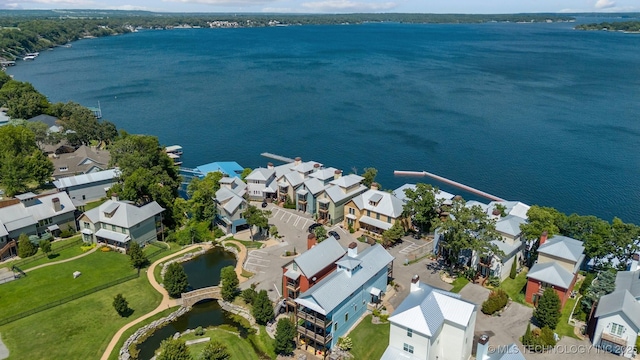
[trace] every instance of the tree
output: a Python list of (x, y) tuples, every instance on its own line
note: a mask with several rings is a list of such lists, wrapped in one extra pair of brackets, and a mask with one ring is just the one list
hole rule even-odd
[(126, 316), (130, 313), (131, 309), (130, 309), (127, 301), (122, 294), (118, 293), (114, 298), (113, 302), (113, 306), (116, 311), (121, 317), (125, 317)]
[(415, 224), (419, 227), (421, 232), (427, 232), (431, 230), (431, 226), (433, 222), (438, 216), (437, 209), (438, 205), (436, 201), (435, 194), (440, 191), (428, 184), (418, 183), (416, 186), (415, 190), (410, 188), (405, 189), (405, 193), (407, 201), (403, 208), (406, 217), (410, 217)]
[(377, 169), (373, 168), (365, 168), (363, 173), (362, 175), (363, 179), (362, 184), (368, 187), (370, 187), (375, 181), (375, 179), (377, 175)]
[(272, 237), (277, 238), (278, 238), (278, 228), (274, 225), (272, 225), (269, 229), (269, 233)]
[(171, 297), (176, 298), (180, 297), (182, 293), (186, 291), (189, 285), (187, 276), (182, 266), (178, 263), (172, 263), (168, 265), (167, 270), (164, 277), (164, 286), (167, 291)]
[(47, 257), (52, 250), (51, 243), (52, 242), (48, 239), (44, 239), (39, 242), (39, 247), (43, 253), (44, 253)]
[(242, 299), (248, 304), (253, 304), (257, 296), (257, 293), (253, 287), (251, 287), (246, 289), (241, 292)]
[(296, 330), (294, 325), (292, 321), (287, 318), (284, 318), (279, 320), (276, 327), (275, 346), (275, 353), (283, 355), (287, 355), (292, 354), (295, 347), (294, 339), (296, 335)]
[(222, 172), (216, 171), (208, 173), (203, 179), (195, 178), (193, 179), (188, 186), (187, 191), (189, 198), (188, 203), (191, 216), (195, 221), (208, 221), (211, 225), (216, 214), (216, 204), (214, 200), (216, 192), (221, 188), (219, 182), (223, 176)]
[(520, 225), (520, 228), (522, 232), (522, 236), (529, 241), (536, 241), (541, 237), (542, 233), (546, 231), (549, 237), (559, 233), (558, 223), (562, 223), (564, 215), (555, 209), (548, 207), (541, 207), (533, 204), (527, 212), (528, 222)]
[(402, 221), (397, 220), (392, 226), (392, 227), (382, 233), (382, 237), (383, 245), (387, 247), (391, 246), (401, 239), (405, 234), (405, 230), (401, 222)]
[(256, 297), (252, 309), (252, 314), (258, 324), (264, 325), (268, 323), (272, 319), (274, 315), (274, 310), (271, 302), (269, 298), (266, 290), (261, 290)]
[(317, 227), (313, 229), (314, 233), (316, 236), (317, 242), (319, 243), (323, 241), (328, 238), (326, 228), (325, 230), (324, 226), (317, 226)]
[(247, 209), (244, 213), (245, 218), (247, 223), (250, 227), (251, 238), (253, 239), (253, 227), (255, 226), (259, 228), (260, 230), (268, 227), (268, 216), (270, 213), (270, 211), (263, 211), (252, 205), (249, 205)]
[(510, 275), (508, 276), (512, 279), (515, 279), (517, 275), (517, 266), (518, 256), (516, 254), (515, 260), (514, 258), (510, 271)]
[(555, 290), (551, 288), (546, 288), (539, 300), (536, 310), (534, 311), (534, 315), (540, 327), (544, 327), (547, 326), (552, 329), (555, 329), (558, 323), (560, 316), (561, 302)]
[(160, 347), (160, 353), (156, 356), (156, 360), (191, 360), (191, 356), (188, 348), (184, 340), (177, 338), (179, 339), (168, 338), (170, 339), (163, 340)]
[(209, 241), (213, 240), (213, 236), (211, 232), (210, 227), (211, 222), (207, 221), (197, 222), (192, 220), (188, 222), (185, 226), (175, 231), (172, 237), (177, 243), (181, 245), (185, 245)]
[(26, 234), (23, 233), (19, 235), (18, 242), (18, 256), (23, 259), (29, 257), (33, 255), (37, 252), (37, 249)]
[(49, 135), (49, 126), (41, 121), (25, 121), (25, 126), (33, 133), (35, 137), (36, 143), (40, 149), (43, 149), (44, 145), (48, 143)]
[(584, 293), (584, 295), (581, 299), (581, 304), (586, 313), (589, 314), (594, 303), (597, 303), (602, 296), (612, 293), (615, 289), (615, 285), (616, 273), (613, 271), (607, 270), (599, 273)]
[(25, 92), (18, 95), (7, 100), (7, 115), (12, 118), (21, 119), (28, 119), (46, 112), (49, 106), (49, 102), (45, 96), (36, 91), (32, 92)]
[(126, 253), (129, 255), (132, 266), (137, 269), (140, 269), (148, 263), (148, 260), (145, 255), (142, 249), (138, 243), (131, 240), (129, 248)]
[(435, 222), (436, 226), (444, 237), (444, 241), (442, 241), (442, 246), (445, 251), (443, 255), (447, 258), (448, 262), (455, 266), (459, 266), (459, 257), (462, 250), (468, 250), (475, 251), (478, 257), (482, 257), (494, 254), (504, 256), (503, 252), (498, 249), (496, 245), (491, 243), (492, 240), (502, 238), (495, 229), (495, 223), (479, 206), (475, 205), (470, 207), (466, 206), (464, 200), (454, 200), (450, 210), (450, 215), (442, 219), (438, 218)]
[(228, 301), (233, 301), (238, 292), (237, 288), (239, 281), (237, 275), (233, 266), (228, 266), (221, 269), (220, 277), (222, 282), (221, 293), (223, 300)]
[(243, 180), (244, 181), (247, 176), (251, 174), (252, 170), (251, 168), (244, 168), (242, 173), (241, 174), (241, 180)]
[(205, 347), (202, 351), (200, 355), (199, 360), (226, 360), (231, 358), (227, 348), (224, 344), (220, 342), (215, 340), (211, 340), (211, 341), (207, 343)]
[(97, 140), (101, 139), (101, 125), (92, 112), (87, 108), (75, 102), (68, 102), (66, 103), (57, 103), (52, 105), (51, 110), (52, 115), (58, 117), (63, 127), (67, 133), (67, 139), (69, 143), (76, 146), (89, 144), (91, 140)]
[(343, 337), (340, 337), (338, 340), (338, 346), (341, 350), (346, 351), (348, 351), (352, 349), (353, 343), (351, 338), (347, 336)]

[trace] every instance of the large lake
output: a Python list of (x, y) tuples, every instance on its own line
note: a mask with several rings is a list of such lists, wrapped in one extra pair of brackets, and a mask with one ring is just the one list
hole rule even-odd
[[(379, 171), (378, 181), (387, 189), (420, 179), (393, 177), (393, 170), (427, 170), (508, 199), (551, 206), (568, 213), (593, 214), (609, 220), (615, 215), (629, 222), (640, 222), (640, 35), (572, 31), (573, 24), (522, 24), (496, 23), (467, 25), (416, 25), (392, 24), (152, 31), (74, 42), (72, 47), (43, 52), (36, 61), (21, 63), (8, 70), (18, 80), (31, 82), (52, 101), (75, 101), (87, 106), (101, 105), (104, 116), (129, 132), (155, 134), (164, 145), (181, 144), (185, 151), (185, 165), (194, 166), (213, 161), (235, 160), (245, 167), (265, 166), (268, 160), (259, 156), (265, 151), (292, 157), (299, 156), (349, 171), (375, 166)], [(438, 183), (446, 191), (461, 192)]]

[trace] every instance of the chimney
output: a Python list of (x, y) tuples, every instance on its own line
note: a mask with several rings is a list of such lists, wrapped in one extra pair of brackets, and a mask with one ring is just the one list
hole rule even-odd
[(415, 291), (420, 290), (419, 277), (417, 274), (413, 276), (411, 280), (410, 292), (414, 292)]
[(301, 157), (296, 157), (294, 160), (294, 166), (296, 166), (300, 165), (302, 161)]
[(317, 244), (317, 241), (316, 236), (314, 233), (310, 233), (307, 238), (307, 247), (308, 251), (310, 249)]
[(337, 179), (341, 177), (342, 171), (340, 170), (335, 170), (334, 173), (334, 179)]
[(315, 163), (314, 166), (314, 171), (318, 170), (320, 168), (320, 164), (319, 163)]
[(119, 197), (117, 193), (112, 193), (111, 196), (111, 200), (114, 201), (119, 201)]
[(478, 340), (476, 352), (476, 360), (485, 360), (489, 358), (488, 350), (488, 346), (489, 336), (486, 334), (482, 334)]
[(379, 184), (375, 182), (372, 182), (370, 186), (370, 189), (373, 190), (379, 190)]
[(356, 242), (351, 242), (348, 246), (348, 256), (353, 258), (357, 257), (358, 253), (357, 244)]
[(60, 200), (57, 196), (56, 198), (53, 198), (52, 200), (54, 211), (57, 212), (61, 211), (62, 209), (61, 205)]
[(539, 243), (539, 246), (542, 246), (546, 241), (548, 237), (548, 232), (546, 231), (544, 231), (541, 235)]
[(274, 168), (274, 164), (271, 162), (270, 161), (267, 165), (267, 169), (272, 169)]
[(636, 253), (632, 255), (632, 260), (629, 269), (629, 271), (635, 271), (639, 269), (639, 265), (640, 255), (639, 253)]

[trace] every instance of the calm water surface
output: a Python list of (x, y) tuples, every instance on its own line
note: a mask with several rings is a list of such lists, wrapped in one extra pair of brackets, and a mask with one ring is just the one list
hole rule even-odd
[(185, 165), (194, 166), (212, 161), (236, 160), (245, 167), (264, 166), (268, 160), (258, 155), (264, 151), (321, 162), (350, 172), (372, 166), (379, 170), (378, 179), (384, 188), (394, 188), (412, 179), (393, 177), (393, 170), (427, 170), (508, 199), (556, 207), (562, 211), (592, 214), (608, 219), (616, 215), (627, 221), (640, 223), (640, 41), (640, 36), (601, 32), (578, 32), (566, 24), (413, 25), (397, 24), (370, 24), (358, 26), (317, 26), (244, 29), (202, 29), (143, 32), (114, 37), (77, 41), (72, 47), (43, 52), (35, 62), (21, 63), (8, 71), (19, 80), (31, 82), (52, 101), (74, 101), (93, 107), (100, 101), (104, 116), (129, 132), (156, 134), (163, 144), (181, 144), (185, 149)]

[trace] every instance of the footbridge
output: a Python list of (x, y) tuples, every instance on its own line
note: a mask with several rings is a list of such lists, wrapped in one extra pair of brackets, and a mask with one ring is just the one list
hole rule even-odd
[(190, 292), (184, 293), (181, 294), (182, 302), (182, 306), (187, 307), (191, 307), (200, 301), (205, 300), (218, 300), (222, 298), (219, 286), (212, 286), (210, 287), (202, 288), (194, 290)]

